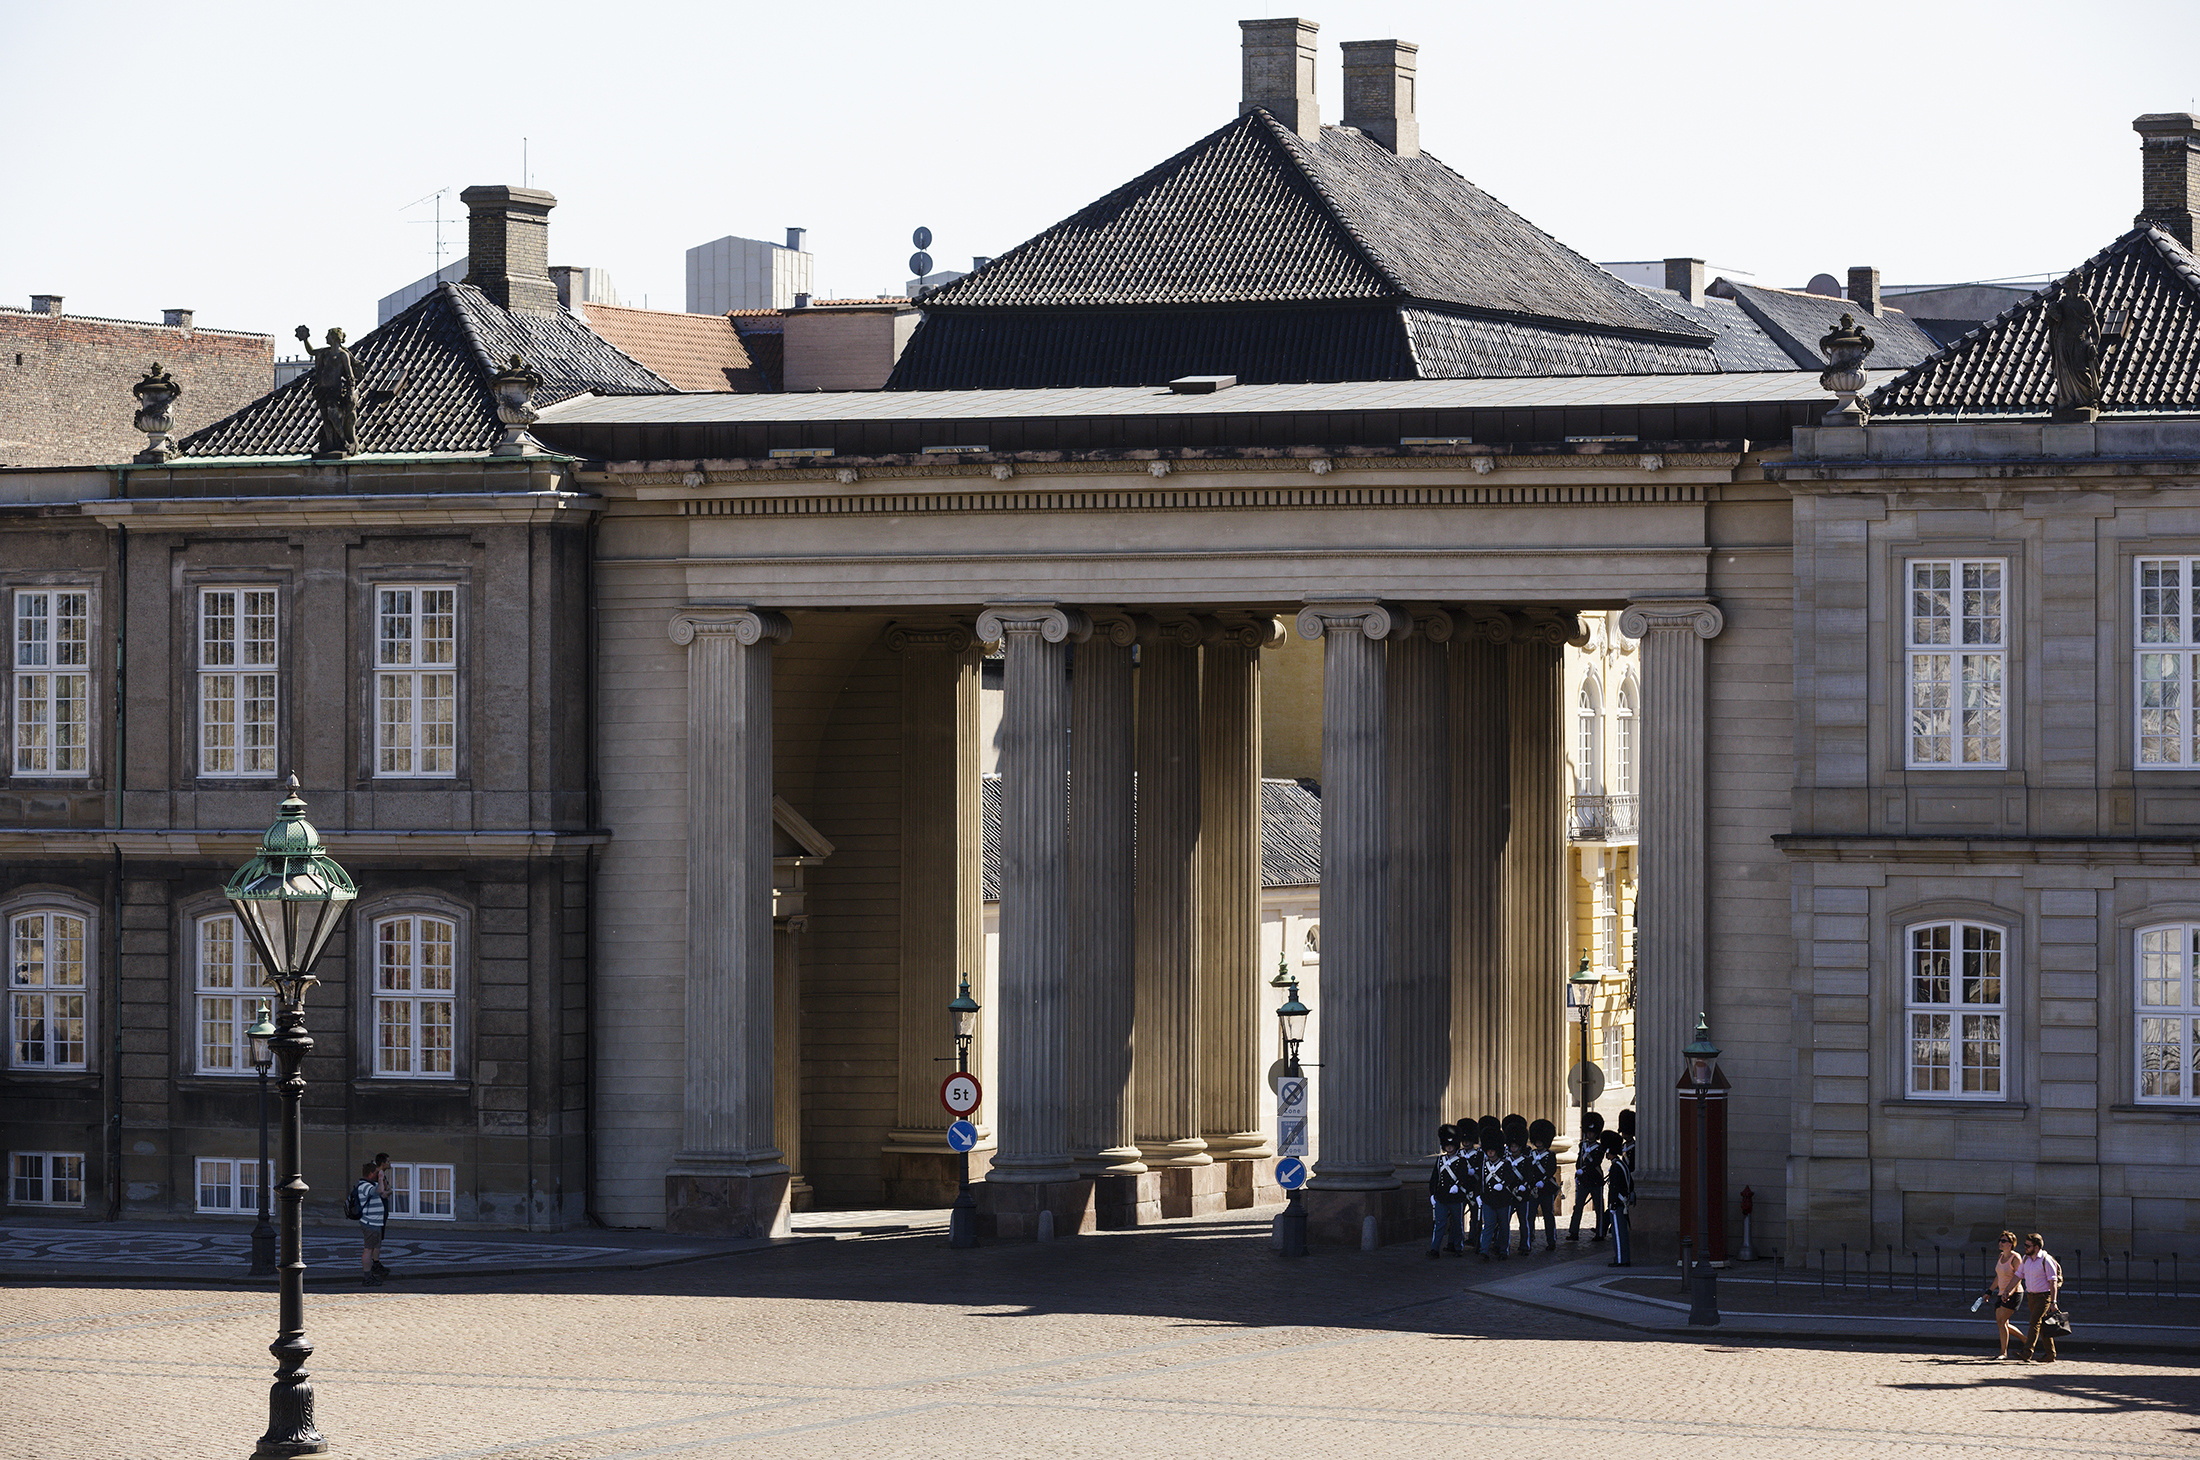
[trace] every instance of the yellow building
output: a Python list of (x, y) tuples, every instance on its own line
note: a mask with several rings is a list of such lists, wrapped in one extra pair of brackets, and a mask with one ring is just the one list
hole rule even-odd
[[(1634, 917), (1639, 865), (1638, 845), (1640, 660), (1637, 643), (1619, 632), (1617, 612), (1582, 614), (1588, 637), (1583, 647), (1567, 647), (1564, 671), (1568, 789), (1567, 853), (1574, 957), (1600, 979), (1589, 1018), (1588, 1060), (1604, 1074), (1605, 1091), (1595, 1103), (1608, 1120), (1633, 1101), (1635, 1049), (1633, 982)], [(1569, 1029), (1568, 1067), (1581, 1058), (1579, 1025)]]

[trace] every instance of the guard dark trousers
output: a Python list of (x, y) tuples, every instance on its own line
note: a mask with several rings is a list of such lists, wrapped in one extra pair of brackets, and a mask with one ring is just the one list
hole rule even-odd
[(1520, 1230), (1520, 1252), (1525, 1253), (1532, 1251), (1534, 1246), (1534, 1224), (1541, 1198), (1533, 1195), (1526, 1195), (1520, 1200), (1515, 1209)]
[(1593, 1204), (1595, 1213), (1592, 1237), (1604, 1233), (1606, 1217), (1602, 1178), (1596, 1177), (1587, 1179), (1577, 1178), (1575, 1182), (1575, 1198), (1568, 1229), (1570, 1241), (1578, 1238), (1581, 1217), (1585, 1209)]
[(1432, 1233), (1428, 1249), (1433, 1253), (1442, 1248), (1461, 1253), (1467, 1249), (1467, 1240), (1463, 1232), (1466, 1203), (1442, 1200), (1432, 1196)]
[(1505, 1255), (1509, 1245), (1511, 1214), (1511, 1205), (1485, 1199), (1480, 1205), (1480, 1236), (1479, 1251), (1486, 1257), (1491, 1255), (1493, 1239), (1496, 1243), (1498, 1255)]
[[(1556, 1185), (1545, 1188), (1537, 1199), (1536, 1208), (1541, 1217), (1547, 1246), (1555, 1244), (1556, 1228), (1555, 1222), (1558, 1193)], [(1532, 1218), (1531, 1214), (1529, 1245), (1533, 1246)]]
[(1632, 1266), (1629, 1216), (1625, 1208), (1613, 1207), (1610, 1213), (1611, 1231), (1614, 1244), (1614, 1264), (1623, 1267)]

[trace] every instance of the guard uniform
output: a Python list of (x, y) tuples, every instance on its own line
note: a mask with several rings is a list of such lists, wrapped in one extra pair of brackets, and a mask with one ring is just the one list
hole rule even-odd
[(1592, 1236), (1595, 1241), (1605, 1237), (1606, 1209), (1604, 1194), (1605, 1180), (1602, 1119), (1596, 1112), (1590, 1111), (1585, 1115), (1582, 1141), (1578, 1150), (1574, 1178), (1574, 1207), (1570, 1218), (1567, 1241), (1578, 1242), (1581, 1215), (1593, 1205), (1595, 1213)]
[(1628, 1143), (1617, 1133), (1607, 1132), (1602, 1140), (1608, 1163), (1607, 1193), (1614, 1252), (1610, 1267), (1632, 1267), (1629, 1216), (1635, 1193)]

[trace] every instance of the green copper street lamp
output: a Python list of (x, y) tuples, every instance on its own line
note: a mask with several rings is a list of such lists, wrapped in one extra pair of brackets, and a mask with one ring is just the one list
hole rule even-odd
[(1594, 997), (1601, 984), (1601, 977), (1590, 969), (1590, 955), (1583, 953), (1578, 969), (1567, 979), (1566, 1004), (1578, 1014), (1580, 1053), (1578, 1074), (1579, 1082), (1578, 1102), (1581, 1118), (1578, 1129), (1586, 1131), (1585, 1116), (1590, 1099), (1589, 1024)]
[(346, 872), (322, 850), (292, 775), (276, 822), (267, 829), (259, 853), (237, 870), (224, 889), (263, 964), (266, 981), (276, 988), (280, 1003), (275, 1030), (268, 1042), (280, 1067), (282, 1101), (279, 1333), (269, 1350), (279, 1364), (269, 1397), (269, 1423), (254, 1452), (255, 1460), (325, 1452), (328, 1445), (314, 1425), (313, 1392), (304, 1363), (314, 1350), (304, 1335), (303, 1303), (302, 1208), (308, 1189), (302, 1175), (302, 1063), (314, 1044), (305, 1027), (303, 998), (316, 979), (311, 971), (358, 892)]

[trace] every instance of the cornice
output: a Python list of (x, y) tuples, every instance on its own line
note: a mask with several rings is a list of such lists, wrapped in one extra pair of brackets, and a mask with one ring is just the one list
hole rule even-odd
[(1791, 860), (1819, 863), (1912, 863), (1992, 865), (2015, 863), (2043, 863), (2116, 866), (2200, 866), (2200, 837), (2073, 836), (2063, 837), (1786, 833), (1774, 835), (1770, 840)]
[(433, 493), (343, 496), (192, 498), (118, 498), (87, 500), (78, 505), (83, 515), (105, 523), (152, 531), (449, 526), (524, 525), (563, 520), (581, 521), (602, 508), (605, 499), (592, 494), (546, 491), (511, 493)]
[(1528, 505), (1660, 505), (1709, 502), (1715, 482), (1591, 482), (1418, 486), (1394, 484), (1347, 487), (1187, 487), (1172, 489), (1107, 488), (1078, 490), (950, 491), (915, 493), (860, 492), (829, 496), (725, 496), (696, 498), (679, 503), (681, 515), (755, 517), (951, 513), (1126, 512), (1309, 509), (1321, 510)]
[[(44, 828), (0, 827), (0, 858), (112, 857), (118, 849), (125, 858), (183, 859), (202, 858), (243, 859), (261, 844), (266, 829)], [(584, 849), (608, 845), (613, 836), (607, 831), (578, 832), (393, 830), (362, 830), (322, 827), (321, 835), (332, 856), (347, 858), (450, 856), (517, 858), (553, 858), (577, 854)]]

